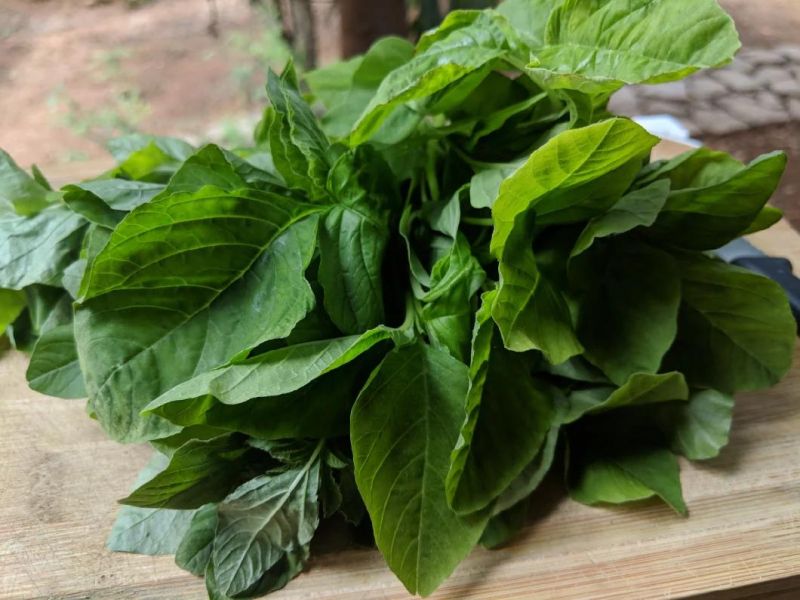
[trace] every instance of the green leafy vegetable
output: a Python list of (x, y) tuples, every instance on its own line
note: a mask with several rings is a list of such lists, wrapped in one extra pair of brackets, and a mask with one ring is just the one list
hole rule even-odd
[(415, 44), (400, 38), (381, 39), (365, 55), (306, 74), (288, 68), (267, 76), (268, 105), (250, 147), (231, 150), (138, 133), (115, 140), (108, 146), (118, 165), (97, 177), (54, 190), (36, 167), (29, 174), (0, 150), (0, 327), (15, 349), (33, 352), (26, 376), (32, 389), (55, 396), (87, 399), (87, 411), (119, 443), (149, 443), (157, 453), (123, 503), (107, 544), (116, 551), (174, 555), (177, 566), (203, 578), (210, 599), (250, 598), (285, 587), (308, 564), (319, 524), (329, 519), (353, 530), (349, 540), (372, 541), (411, 594), (432, 594), (477, 543), (492, 548), (505, 544), (542, 510), (535, 494), (546, 476), (586, 505), (616, 504), (655, 498), (686, 515), (676, 454), (691, 460), (713, 459), (729, 441), (736, 392), (775, 385), (791, 366), (797, 332), (786, 297), (778, 284), (715, 258), (712, 252), (741, 235), (766, 229), (782, 215), (767, 204), (787, 164), (783, 153), (766, 154), (745, 165), (724, 153), (700, 147), (665, 161), (650, 161), (657, 138), (633, 121), (608, 113), (608, 100), (623, 84), (671, 81), (730, 60), (739, 44), (732, 21), (712, 0), (508, 0), (494, 9), (453, 11)]

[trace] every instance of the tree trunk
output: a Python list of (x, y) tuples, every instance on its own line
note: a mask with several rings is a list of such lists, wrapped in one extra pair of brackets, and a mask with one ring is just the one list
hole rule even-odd
[(341, 50), (344, 58), (365, 52), (376, 39), (389, 35), (397, 35), (403, 37), (407, 35), (406, 9), (404, 0), (338, 0), (341, 19)]

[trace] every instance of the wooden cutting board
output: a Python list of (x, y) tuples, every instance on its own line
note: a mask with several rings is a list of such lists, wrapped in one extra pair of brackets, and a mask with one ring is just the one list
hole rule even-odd
[[(682, 481), (691, 516), (682, 519), (660, 503), (648, 502), (635, 507), (591, 508), (566, 500), (557, 493), (543, 493), (538, 517), (510, 546), (496, 551), (475, 550), (433, 597), (441, 599), (522, 599), (679, 598), (698, 595), (711, 599), (752, 598), (769, 593), (770, 598), (800, 598), (800, 355), (796, 350), (794, 371), (775, 389), (738, 396), (731, 443), (716, 460), (682, 465)], [(98, 425), (85, 415), (83, 402), (49, 398), (28, 390), (25, 380), (26, 356), (10, 351), (0, 357), (0, 599), (184, 600), (205, 598), (203, 582), (179, 570), (170, 558), (111, 553), (103, 546), (114, 519), (117, 499), (123, 497), (150, 453), (147, 447), (121, 446), (106, 439)], [(409, 596), (385, 566), (376, 550), (355, 549), (314, 555), (308, 571), (272, 597), (277, 600), (324, 599), (401, 599)], [(800, 236), (784, 222), (752, 239), (766, 252), (789, 257), (800, 267)]]

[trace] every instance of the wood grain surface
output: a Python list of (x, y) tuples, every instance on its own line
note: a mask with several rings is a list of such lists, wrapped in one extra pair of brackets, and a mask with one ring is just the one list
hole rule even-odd
[[(494, 551), (476, 549), (432, 598), (530, 599), (679, 598), (701, 594), (708, 599), (800, 598), (800, 356), (796, 349), (794, 370), (773, 390), (738, 396), (731, 442), (717, 459), (695, 464), (682, 463), (682, 481), (691, 516), (682, 519), (660, 503), (647, 502), (635, 507), (589, 508), (563, 499), (555, 487), (538, 495), (540, 516), (508, 547)], [(106, 439), (98, 425), (85, 415), (83, 402), (48, 398), (28, 390), (25, 380), (26, 356), (9, 350), (0, 357), (0, 599), (184, 600), (205, 598), (202, 582), (176, 568), (171, 557), (149, 557), (109, 552), (104, 545), (117, 508), (116, 499), (123, 497), (151, 452), (144, 446), (121, 446)], [(275, 600), (326, 599), (400, 599), (409, 597), (375, 550), (355, 549), (315, 554), (306, 573), (272, 596)], [(783, 222), (769, 232), (754, 236), (754, 242), (767, 251), (789, 257), (800, 265), (800, 236)]]

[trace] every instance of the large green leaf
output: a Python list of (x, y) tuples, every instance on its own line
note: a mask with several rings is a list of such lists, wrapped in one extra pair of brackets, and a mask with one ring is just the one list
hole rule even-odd
[(625, 83), (656, 83), (680, 79), (702, 68), (713, 67), (729, 62), (740, 46), (733, 22), (714, 0), (564, 0), (552, 13), (547, 23), (543, 46), (534, 50), (529, 72), (553, 88), (577, 89), (586, 92), (613, 92)]
[(765, 388), (777, 383), (790, 368), (795, 345), (796, 327), (784, 292), (776, 282), (751, 272), (699, 254), (687, 254), (678, 256), (682, 286), (682, 299), (677, 338), (665, 362), (667, 366), (683, 372), (690, 384), (714, 388), (727, 393)]
[(306, 438), (327, 438), (347, 435), (350, 409), (369, 372), (369, 367), (374, 364), (371, 360), (353, 362), (319, 377), (296, 391), (274, 396), (255, 398), (250, 401), (235, 405), (223, 404), (210, 395), (167, 403), (153, 409), (154, 413), (165, 418), (171, 422), (185, 427), (196, 426), (212, 427), (220, 431), (241, 432), (261, 439)]
[(500, 256), (513, 228), (518, 215), (530, 210), (536, 214), (538, 224), (575, 222), (591, 218), (606, 212), (628, 187), (638, 171), (641, 162), (658, 140), (632, 121), (625, 119), (611, 119), (585, 127), (571, 130), (559, 134), (531, 154), (524, 164), (501, 184), (498, 196), (491, 209), (495, 226), (491, 246), (494, 256)]
[(83, 398), (87, 395), (81, 370), (79, 364), (73, 323), (56, 326), (42, 333), (35, 346), (26, 374), (27, 380), (30, 388), (48, 395), (64, 398)]
[(350, 362), (382, 341), (390, 339), (398, 334), (395, 330), (382, 326), (358, 335), (301, 343), (279, 348), (233, 364), (205, 372), (176, 386), (157, 398), (146, 407), (145, 411), (155, 411), (171, 403), (211, 395), (222, 403), (231, 405), (240, 404), (252, 399), (283, 395), (298, 390), (312, 381)]
[(205, 504), (222, 500), (237, 484), (241, 483), (249, 465), (253, 458), (242, 445), (241, 440), (229, 435), (224, 435), (207, 440), (190, 440), (175, 451), (165, 469), (138, 487), (119, 503), (128, 505), (149, 508), (195, 509)]
[(589, 287), (580, 302), (578, 325), (578, 338), (586, 349), (585, 356), (605, 373), (614, 383), (621, 385), (635, 372), (657, 373), (665, 355), (672, 345), (677, 332), (681, 290), (680, 276), (674, 260), (669, 254), (645, 244), (634, 242), (616, 242), (592, 257), (591, 265), (585, 272), (582, 284)]
[[(668, 176), (674, 180), (673, 187), (663, 208), (654, 225), (645, 232), (647, 236), (662, 243), (693, 250), (706, 250), (718, 248), (745, 232), (758, 217), (779, 183), (786, 166), (786, 156), (782, 151), (761, 156), (746, 166), (729, 159), (721, 163), (713, 159), (717, 153), (707, 153), (701, 150), (696, 153)], [(695, 171), (689, 177), (687, 171)]]
[(214, 572), (214, 582), (221, 593), (232, 596), (245, 592), (260, 581), (263, 575), (287, 556), (307, 546), (313, 536), (319, 521), (318, 495), (320, 482), (321, 454), (321, 442), (303, 462), (281, 471), (268, 473), (243, 484), (219, 505), (217, 533), (214, 540), (211, 560)]
[(402, 104), (412, 100), (426, 98), (482, 68), (507, 53), (507, 32), (498, 19), (487, 13), (483, 13), (468, 26), (458, 28), (424, 48), (411, 59), (389, 73), (383, 80), (372, 98), (355, 124), (349, 139), (352, 145), (362, 144), (375, 134), (394, 109)]
[(58, 286), (64, 269), (78, 257), (85, 221), (80, 215), (74, 213), (61, 204), (55, 204), (40, 211), (33, 216), (26, 217), (17, 214), (9, 208), (0, 206), (0, 288), (18, 290), (34, 284), (44, 284)]
[(576, 336), (569, 307), (559, 287), (541, 272), (532, 248), (533, 213), (520, 213), (517, 220), (525, 222), (514, 226), (503, 245), (499, 268), (500, 284), (492, 308), (492, 316), (500, 331), (506, 348), (515, 351), (540, 350), (551, 363), (557, 364), (583, 352), (583, 347)]
[[(122, 506), (118, 512), (116, 519), (106, 543), (110, 550), (152, 555), (174, 554), (182, 538), (188, 530), (195, 511), (145, 508)], [(139, 474), (135, 483), (137, 487), (156, 475), (166, 467), (168, 462), (165, 456), (155, 452), (149, 463)]]
[(430, 594), (453, 570), (478, 540), (486, 522), (483, 516), (459, 517), (448, 505), (445, 488), (450, 453), (457, 439), (459, 428), (464, 419), (464, 401), (467, 392), (468, 375), (466, 366), (443, 351), (419, 343), (394, 350), (378, 367), (356, 402), (351, 417), (351, 438), (357, 484), (372, 521), (377, 545), (390, 567), (411, 593)]
[(216, 367), (267, 340), (286, 337), (313, 305), (313, 294), (303, 275), (314, 249), (316, 222), (308, 205), (270, 193), (244, 189), (233, 193), (206, 186), (195, 193), (177, 193), (156, 199), (135, 209), (121, 222), (84, 277), (80, 304), (76, 311), (76, 337), (89, 395), (98, 418), (111, 437), (125, 442), (162, 437), (175, 429), (157, 417), (139, 417), (139, 411), (152, 399), (197, 374)]
[(458, 513), (469, 513), (483, 509), (499, 496), (534, 458), (540, 450), (552, 422), (552, 401), (545, 386), (537, 383), (530, 374), (530, 365), (525, 356), (509, 352), (497, 343), (494, 323), (491, 319), (490, 311), (495, 293), (491, 292), (483, 295), (483, 304), (477, 315), (472, 345), (472, 355), (469, 374), (470, 382), (466, 400), (467, 415), (452, 454), (446, 483), (448, 500)]

